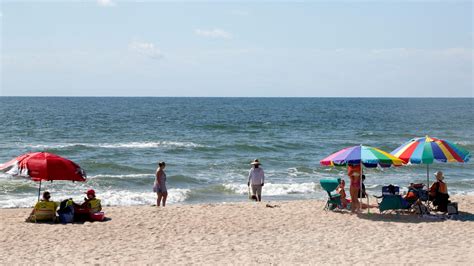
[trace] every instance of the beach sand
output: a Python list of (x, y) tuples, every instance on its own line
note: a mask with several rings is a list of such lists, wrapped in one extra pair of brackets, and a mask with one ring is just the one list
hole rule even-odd
[(0, 209), (0, 260), (2, 264), (13, 263), (73, 263), (77, 264), (104, 263), (165, 264), (169, 263), (214, 264), (218, 263), (235, 264), (300, 264), (317, 263), (332, 264), (337, 263), (350, 264), (359, 263), (382, 264), (388, 263), (439, 264), (468, 264), (474, 262), (474, 196), (459, 196), (452, 199), (458, 202), (461, 213), (459, 220), (441, 220), (422, 218), (412, 215), (397, 214), (380, 215), (374, 208), (371, 214), (354, 214), (323, 211), (324, 202), (315, 200), (277, 202), (186, 205), (172, 205), (162, 208), (148, 206), (132, 207), (105, 207), (106, 215), (110, 221), (79, 224), (34, 224), (23, 222), (31, 209)]

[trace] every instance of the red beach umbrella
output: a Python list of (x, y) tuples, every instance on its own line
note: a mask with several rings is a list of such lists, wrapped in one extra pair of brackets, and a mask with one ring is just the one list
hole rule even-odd
[(52, 153), (42, 152), (34, 152), (21, 155), (3, 164), (0, 164), (0, 171), (6, 171), (13, 175), (28, 177), (35, 181), (40, 181), (38, 196), (39, 197), (41, 186), (41, 181), (65, 180), (72, 181), (78, 181), (82, 182), (86, 181), (86, 173), (80, 166), (72, 161)]

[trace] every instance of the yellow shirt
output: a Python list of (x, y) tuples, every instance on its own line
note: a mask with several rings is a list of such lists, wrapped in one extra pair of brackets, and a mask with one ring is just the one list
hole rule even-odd
[(91, 213), (98, 212), (100, 212), (102, 208), (101, 207), (101, 203), (100, 199), (97, 199), (96, 198), (88, 200), (87, 204), (89, 209)]
[(37, 202), (34, 208), (34, 214), (36, 218), (36, 220), (51, 220), (55, 218), (56, 216), (56, 209), (58, 208), (59, 204), (58, 202), (50, 201), (42, 201), (44, 200)]

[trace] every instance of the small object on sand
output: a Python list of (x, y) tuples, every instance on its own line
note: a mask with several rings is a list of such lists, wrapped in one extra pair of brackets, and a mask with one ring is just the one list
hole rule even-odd
[(266, 204), (266, 207), (271, 208), (279, 207), (281, 206), (277, 205)]

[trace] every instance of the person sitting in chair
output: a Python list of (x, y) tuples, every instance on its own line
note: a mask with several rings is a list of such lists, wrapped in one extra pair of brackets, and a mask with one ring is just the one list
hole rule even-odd
[(444, 176), (442, 171), (436, 171), (435, 176), (437, 181), (432, 185), (429, 191), (429, 199), (433, 201), (433, 205), (437, 207), (437, 211), (443, 212), (447, 212), (447, 206), (449, 202), (448, 198), (449, 198), (447, 187), (447, 184), (442, 180), (444, 180)]
[(30, 215), (27, 219), (26, 221), (32, 222), (43, 221), (48, 221), (55, 222), (56, 220), (56, 211), (59, 205), (57, 202), (51, 201), (50, 200), (51, 197), (50, 192), (46, 191), (43, 194), (42, 199), (38, 202), (36, 204)]
[(101, 203), (100, 199), (97, 199), (96, 196), (95, 192), (93, 189), (89, 189), (86, 193), (87, 198), (84, 198), (84, 203), (80, 204), (74, 204), (74, 210), (75, 220), (79, 221), (83, 221), (90, 220), (91, 214), (93, 214), (101, 211), (102, 210)]
[(336, 189), (336, 193), (340, 194), (341, 202), (341, 208), (343, 209), (347, 208), (348, 204), (349, 202), (350, 204), (350, 199), (345, 198), (347, 197), (345, 190), (345, 182), (342, 178), (340, 181), (339, 179), (339, 185)]
[(97, 199), (95, 193), (96, 192), (92, 189), (90, 189), (86, 192), (87, 198), (84, 198), (85, 201), (81, 206), (89, 211), (89, 213), (92, 213), (99, 212), (102, 210), (101, 203), (100, 199)]

